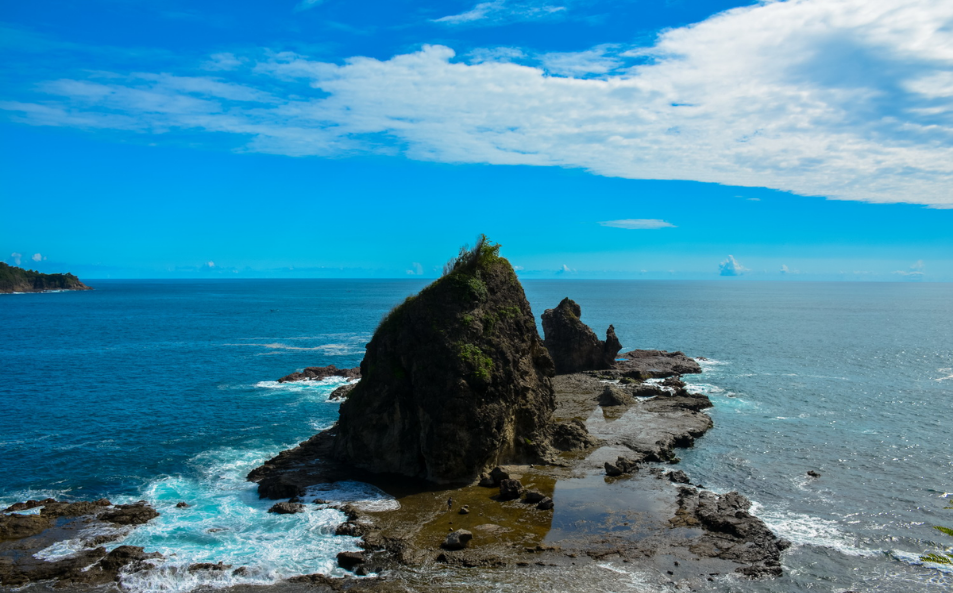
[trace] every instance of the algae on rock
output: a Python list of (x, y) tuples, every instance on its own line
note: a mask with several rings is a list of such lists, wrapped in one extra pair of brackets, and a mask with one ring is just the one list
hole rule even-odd
[(384, 318), (367, 347), (361, 366), (361, 379), (341, 408), (333, 448), (335, 458), (376, 473), (393, 473), (440, 482), (468, 482), (490, 467), (505, 463), (544, 461), (551, 456), (552, 415), (555, 408), (553, 363), (538, 334), (532, 311), (510, 263), (499, 255), (500, 246), (482, 236), (472, 249), (465, 248), (446, 265), (443, 276), (398, 306)]

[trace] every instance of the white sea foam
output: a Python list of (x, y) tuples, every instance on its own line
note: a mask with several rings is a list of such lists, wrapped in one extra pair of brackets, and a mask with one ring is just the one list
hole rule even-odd
[(326, 400), (332, 391), (338, 387), (346, 384), (355, 382), (342, 377), (329, 377), (321, 380), (312, 380), (290, 381), (282, 383), (277, 381), (261, 381), (254, 384), (254, 387), (269, 390), (278, 390), (286, 392), (299, 393), (321, 397)]
[[(953, 566), (946, 564), (942, 564), (926, 561), (918, 554), (903, 551), (891, 550), (890, 555), (902, 561), (912, 565), (929, 567), (944, 573), (953, 575)], [(949, 550), (928, 550), (923, 553), (949, 553)]]
[[(345, 574), (336, 566), (335, 557), (338, 552), (358, 549), (356, 538), (334, 535), (334, 528), (346, 519), (341, 511), (317, 505), (306, 505), (303, 513), (284, 515), (267, 513), (274, 501), (259, 500), (256, 485), (245, 480), (246, 473), (267, 458), (269, 452), (226, 448), (198, 455), (192, 462), (198, 469), (197, 475), (165, 477), (150, 483), (141, 496), (160, 512), (160, 516), (107, 546), (111, 549), (119, 545), (134, 545), (163, 554), (154, 569), (122, 576), (123, 587), (137, 593), (184, 593), (200, 587), (220, 588), (238, 584), (269, 584), (295, 575), (319, 572), (334, 575)], [(343, 498), (373, 502), (382, 497), (368, 489), (346, 484), (339, 488)], [(188, 571), (190, 564), (221, 561), (233, 568), (223, 571)], [(175, 507), (179, 501), (189, 504), (185, 509)], [(238, 567), (246, 567), (242, 573), (232, 574)], [(68, 550), (48, 550), (50, 555)]]
[(788, 540), (797, 545), (809, 545), (829, 548), (850, 556), (871, 556), (877, 553), (857, 547), (855, 538), (841, 531), (838, 527), (838, 522), (783, 510), (767, 510), (758, 503), (753, 501), (751, 513), (761, 518), (769, 528), (780, 537)]
[(327, 501), (331, 503), (349, 503), (358, 508), (367, 511), (381, 511), (396, 510), (400, 508), (399, 502), (395, 499), (374, 486), (361, 482), (345, 481), (328, 484), (323, 484), (309, 487), (303, 499), (308, 502), (318, 499)]
[(953, 368), (941, 368), (936, 370), (941, 373), (950, 373), (946, 376), (935, 379), (936, 382), (939, 382), (947, 380), (953, 379)]
[(127, 527), (119, 527), (108, 525), (96, 524), (78, 531), (77, 537), (57, 542), (35, 553), (32, 557), (46, 561), (57, 561), (72, 556), (77, 553), (92, 547), (89, 541), (98, 536), (119, 537), (131, 530)]

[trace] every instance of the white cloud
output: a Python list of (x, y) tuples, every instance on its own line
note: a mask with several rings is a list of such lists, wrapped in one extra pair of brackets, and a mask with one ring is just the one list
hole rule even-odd
[(22, 254), (17, 252), (13, 252), (8, 260), (12, 264), (10, 265), (21, 266)]
[[(875, 202), (905, 202), (953, 208), (953, 104), (946, 94), (953, 63), (953, 4), (947, 0), (787, 0), (733, 9), (697, 24), (663, 32), (654, 46), (623, 51), (607, 46), (556, 58), (495, 50), (504, 60), (457, 61), (452, 49), (434, 45), (384, 61), (356, 56), (334, 65), (287, 53), (273, 54), (255, 67), (259, 88), (219, 79), (153, 74), (91, 80), (58, 80), (41, 86), (51, 97), (41, 102), (8, 101), (0, 104), (19, 121), (34, 124), (166, 133), (174, 130), (228, 133), (251, 139), (244, 150), (297, 156), (328, 155), (365, 151), (447, 162), (575, 167), (614, 178), (687, 180), (778, 189), (806, 195)], [(496, 2), (479, 3), (484, 19), (492, 19), (492, 11), (548, 4)], [(554, 72), (583, 78), (548, 75), (547, 60)], [(302, 81), (315, 90), (303, 97)]]
[(239, 58), (231, 53), (224, 52), (222, 53), (216, 53), (211, 55), (209, 60), (202, 64), (202, 68), (206, 70), (226, 70), (224, 71), (234, 70), (238, 68), (247, 61), (245, 58)]
[(675, 228), (675, 225), (659, 219), (620, 219), (622, 220), (600, 221), (600, 225), (608, 227), (628, 229), (648, 229)]
[(795, 275), (800, 274), (800, 270), (792, 270), (786, 265), (782, 265), (780, 270), (780, 274), (784, 275), (788, 275), (790, 274)]
[(39, 262), (45, 259), (40, 253), (36, 253), (30, 258), (35, 262)]
[(903, 276), (909, 280), (922, 279), (925, 274), (925, 263), (921, 260), (919, 260), (911, 265), (908, 270), (895, 271), (894, 273)]
[(607, 54), (612, 46), (600, 46), (586, 51), (578, 52), (554, 52), (541, 55), (540, 60), (545, 70), (552, 74), (568, 76), (584, 76), (592, 74), (601, 75), (621, 67), (625, 62), (621, 59)]
[(406, 270), (407, 275), (423, 275), (423, 268), (421, 264), (417, 262), (413, 262), (411, 269)]
[(728, 255), (728, 258), (719, 264), (720, 274), (722, 276), (739, 276), (751, 270), (741, 265), (732, 255)]
[(208, 261), (205, 265), (206, 267), (210, 269), (215, 268), (215, 264), (214, 261)]
[(747, 198), (748, 201), (760, 202), (761, 201), (760, 198)]
[(479, 3), (471, 9), (463, 13), (447, 16), (433, 20), (433, 22), (446, 25), (481, 24), (530, 20), (549, 17), (564, 11), (566, 7), (550, 5), (544, 2), (532, 1), (493, 0)]
[(559, 275), (571, 273), (575, 273), (576, 271), (577, 270), (570, 268), (567, 264), (563, 264), (560, 269), (556, 271), (556, 274)]

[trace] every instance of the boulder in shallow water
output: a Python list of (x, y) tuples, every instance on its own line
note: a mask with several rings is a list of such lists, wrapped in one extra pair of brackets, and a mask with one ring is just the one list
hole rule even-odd
[(611, 384), (606, 384), (599, 398), (599, 404), (604, 407), (623, 406), (634, 404), (634, 399), (629, 393), (615, 385)]
[(461, 529), (450, 533), (446, 538), (443, 544), (443, 548), (450, 550), (460, 550), (466, 548), (468, 544), (473, 538), (473, 534), (469, 531)]
[(500, 492), (499, 496), (501, 500), (513, 500), (519, 498), (524, 489), (522, 484), (519, 480), (509, 479), (505, 479), (500, 482)]
[(580, 320), (581, 310), (579, 305), (567, 297), (554, 309), (547, 309), (542, 316), (542, 323), (545, 336), (544, 344), (552, 357), (557, 374), (565, 374), (593, 370), (612, 369), (615, 359), (622, 347), (611, 324), (608, 328), (605, 341), (599, 340), (595, 333)]

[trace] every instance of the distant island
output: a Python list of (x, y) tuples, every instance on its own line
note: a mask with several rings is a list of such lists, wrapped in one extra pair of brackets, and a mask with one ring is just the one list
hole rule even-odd
[(39, 292), (62, 290), (92, 290), (92, 288), (84, 284), (74, 274), (46, 274), (9, 265), (4, 263), (0, 263), (0, 293)]

